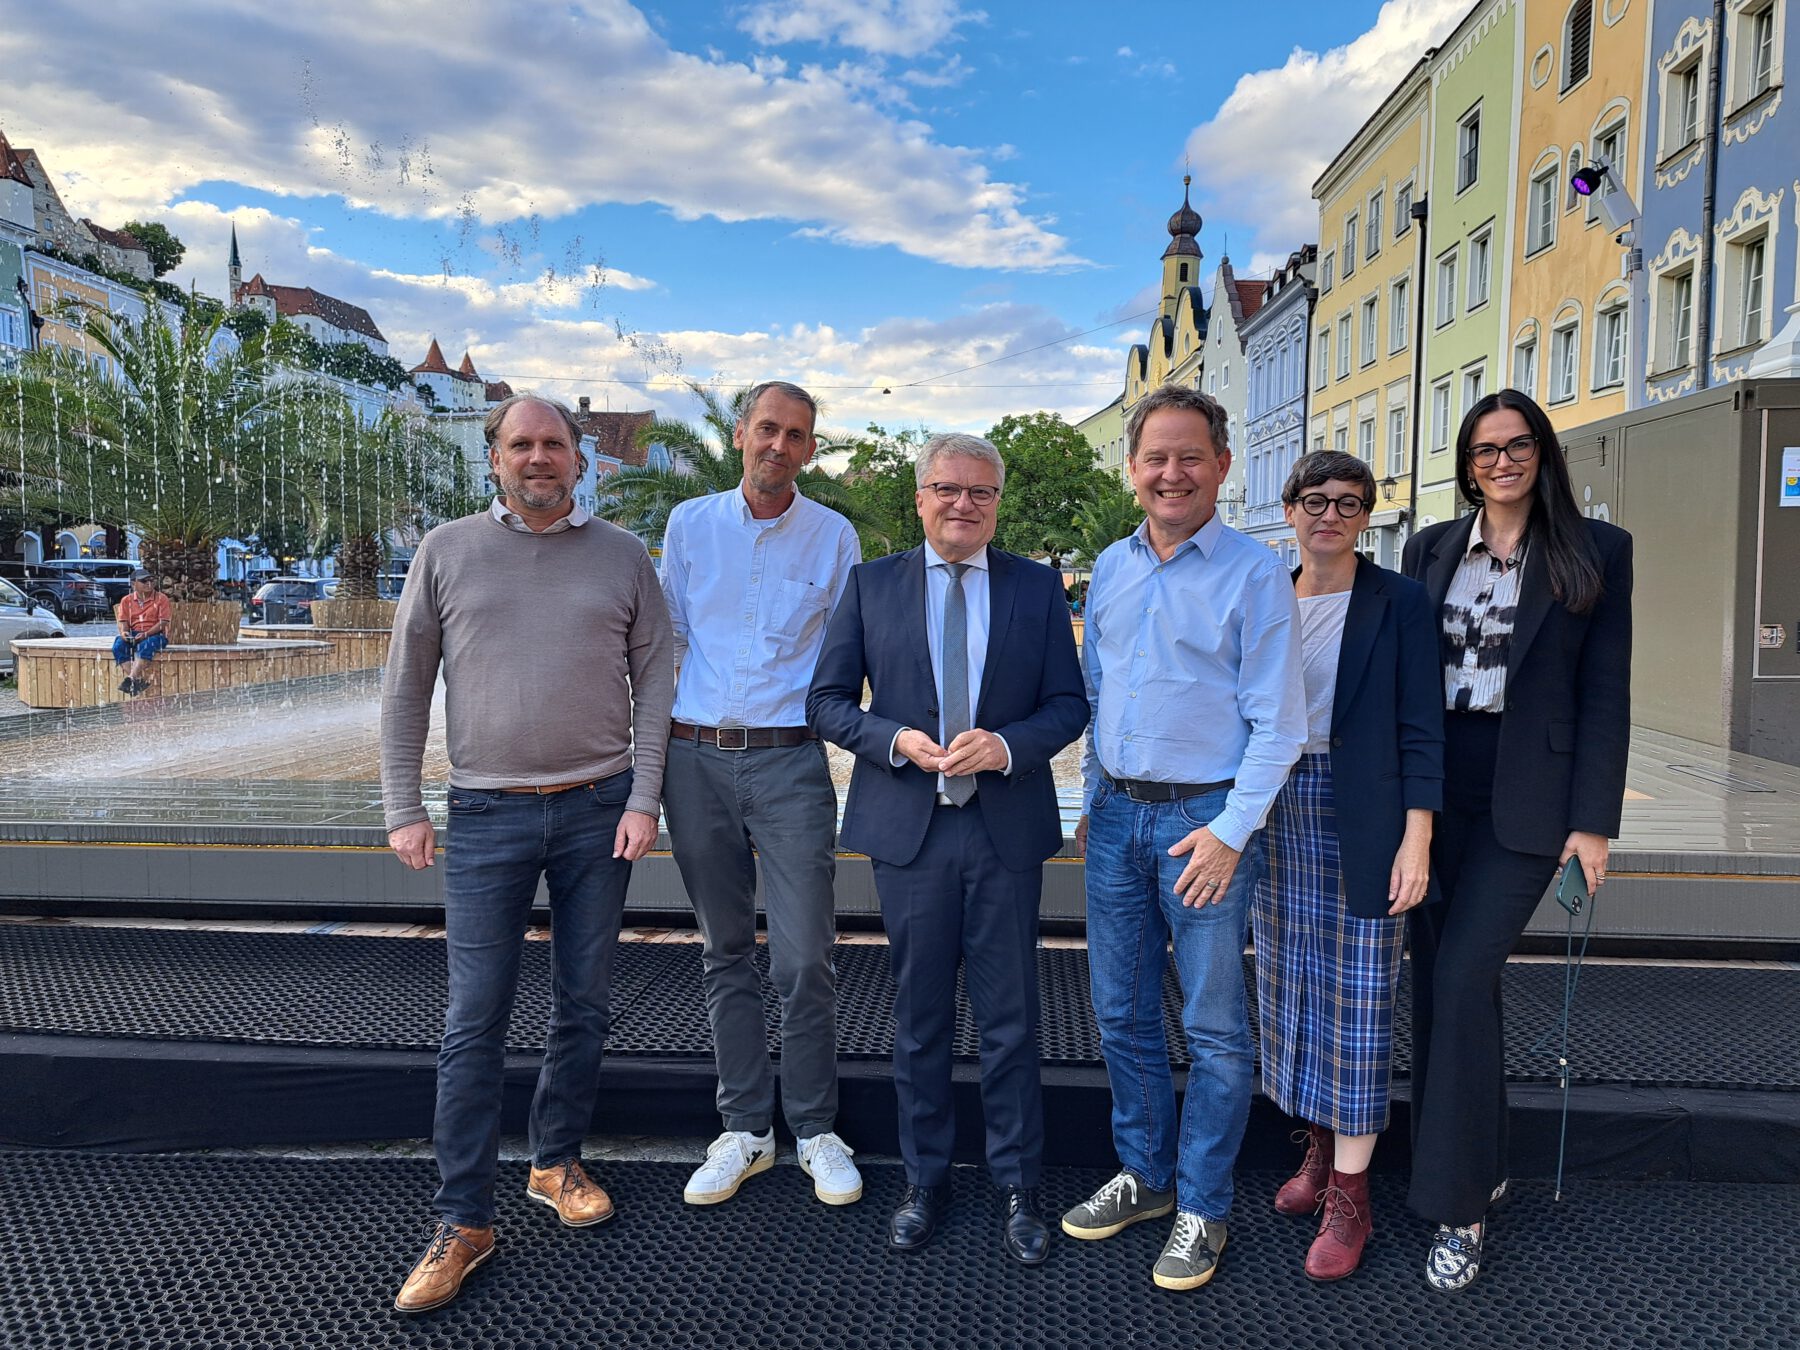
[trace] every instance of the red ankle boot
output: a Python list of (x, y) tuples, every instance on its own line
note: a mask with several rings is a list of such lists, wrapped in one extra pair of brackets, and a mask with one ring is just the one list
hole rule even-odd
[(1306, 1133), (1306, 1151), (1299, 1169), (1277, 1192), (1273, 1206), (1280, 1213), (1295, 1217), (1313, 1214), (1317, 1211), (1320, 1197), (1330, 1183), (1334, 1156), (1334, 1134), (1318, 1125), (1309, 1124)]
[(1308, 1251), (1304, 1268), (1307, 1276), (1316, 1281), (1333, 1281), (1347, 1277), (1359, 1268), (1365, 1245), (1372, 1232), (1367, 1172), (1346, 1174), (1333, 1170), (1323, 1197), (1323, 1211), (1318, 1232)]

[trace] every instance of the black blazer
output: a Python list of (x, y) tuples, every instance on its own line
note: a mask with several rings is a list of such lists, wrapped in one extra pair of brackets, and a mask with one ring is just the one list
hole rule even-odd
[[(1551, 593), (1543, 548), (1529, 549), (1508, 660), (1505, 696), (1492, 792), (1495, 835), (1504, 847), (1522, 853), (1557, 856), (1573, 830), (1616, 838), (1620, 826), (1630, 729), (1632, 538), (1624, 529), (1590, 518), (1586, 522), (1603, 582), (1603, 595), (1588, 615), (1571, 614)], [(1431, 596), (1442, 646), (1441, 608), (1474, 526), (1474, 514), (1419, 531), (1405, 546), (1403, 565), (1407, 574), (1423, 581)], [(1448, 765), (1450, 786), (1456, 786), (1458, 766)]]
[[(820, 736), (856, 755), (840, 836), (841, 847), (899, 867), (914, 861), (936, 805), (936, 778), (909, 762), (895, 768), (888, 753), (897, 731), (909, 726), (937, 734), (938, 698), (925, 627), (925, 561), (922, 547), (855, 566), (827, 631), (807, 700), (807, 720)], [(972, 710), (975, 725), (1003, 736), (1011, 752), (1013, 773), (978, 773), (976, 802), (1002, 865), (1014, 872), (1038, 866), (1062, 847), (1063, 837), (1050, 761), (1086, 729), (1089, 708), (1060, 576), (1040, 563), (989, 547), (989, 635), (982, 682)], [(860, 706), (866, 679), (871, 697), (867, 711)]]
[[(1344, 624), (1333, 701), (1330, 753), (1340, 862), (1347, 908), (1361, 919), (1387, 916), (1392, 867), (1404, 830), (1407, 809), (1441, 810), (1443, 775), (1443, 689), (1434, 611), (1424, 586), (1359, 557)], [(1434, 876), (1426, 900), (1438, 898)]]

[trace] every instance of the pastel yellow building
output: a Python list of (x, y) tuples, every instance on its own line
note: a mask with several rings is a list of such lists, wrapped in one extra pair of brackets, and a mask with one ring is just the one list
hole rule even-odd
[(1380, 486), (1363, 545), (1382, 565), (1397, 566), (1411, 487), (1416, 408), (1414, 381), (1418, 342), (1419, 234), (1409, 210), (1425, 194), (1430, 140), (1431, 81), (1427, 57), (1412, 69), (1324, 171), (1312, 189), (1319, 206), (1319, 295), (1312, 321), (1308, 448), (1345, 450), (1368, 462)]
[(1630, 291), (1620, 269), (1624, 253), (1593, 199), (1578, 194), (1570, 184), (1573, 173), (1604, 159), (1635, 201), (1642, 201), (1646, 27), (1651, 6), (1643, 0), (1529, 0), (1522, 8), (1524, 64), (1518, 89), (1518, 145), (1514, 182), (1510, 330), (1502, 356), (1505, 382), (1537, 399), (1562, 431), (1626, 410), (1626, 381), (1631, 362)]

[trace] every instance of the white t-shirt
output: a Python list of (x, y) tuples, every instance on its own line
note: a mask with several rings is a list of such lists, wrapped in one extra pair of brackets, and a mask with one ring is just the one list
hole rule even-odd
[(1324, 753), (1330, 750), (1332, 713), (1340, 648), (1351, 591), (1301, 598), (1299, 604), (1301, 618), (1303, 678), (1307, 704), (1308, 734), (1303, 753)]

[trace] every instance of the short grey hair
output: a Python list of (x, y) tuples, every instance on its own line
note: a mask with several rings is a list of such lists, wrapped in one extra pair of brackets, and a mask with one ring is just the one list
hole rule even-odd
[(991, 464), (997, 475), (997, 487), (1005, 489), (1005, 465), (999, 452), (992, 443), (980, 437), (964, 433), (941, 433), (930, 437), (917, 454), (914, 465), (916, 486), (922, 489), (929, 480), (939, 459), (946, 457), (961, 457), (979, 460)]
[(1196, 412), (1207, 419), (1215, 456), (1229, 452), (1229, 414), (1216, 399), (1196, 389), (1172, 383), (1165, 383), (1142, 398), (1136, 405), (1127, 422), (1128, 456), (1135, 457), (1145, 422), (1155, 412), (1168, 409)]
[(512, 408), (523, 403), (536, 403), (552, 410), (560, 416), (568, 433), (571, 447), (579, 454), (583, 433), (573, 411), (564, 403), (553, 397), (531, 393), (511, 395), (493, 406), (488, 412), (483, 424), (484, 443), (490, 450), (494, 447), (505, 419)]
[(759, 383), (749, 388), (746, 392), (741, 412), (737, 419), (740, 424), (749, 417), (764, 394), (773, 391), (804, 404), (808, 407), (815, 431), (819, 409), (818, 400), (806, 390), (788, 381), (772, 380)]

